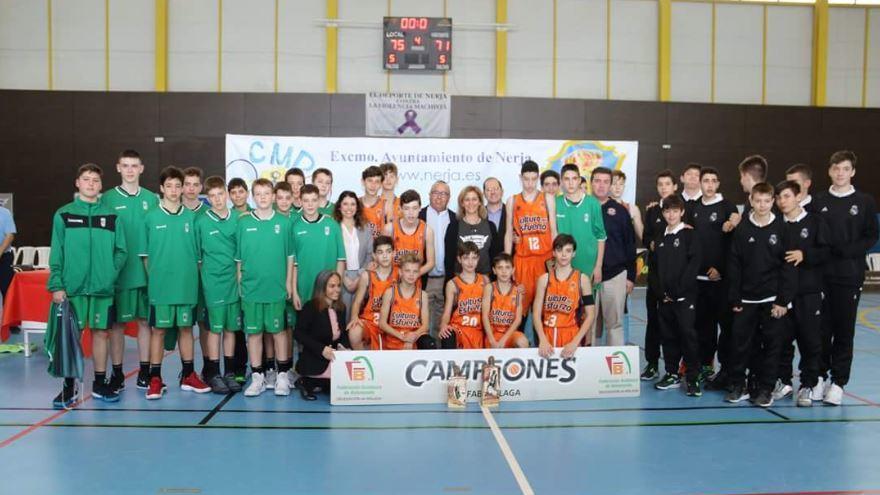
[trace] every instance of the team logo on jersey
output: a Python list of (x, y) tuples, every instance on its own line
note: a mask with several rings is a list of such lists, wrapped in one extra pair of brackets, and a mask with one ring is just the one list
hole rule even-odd
[(607, 212), (609, 216), (613, 216), (616, 215), (616, 209), (612, 207), (609, 207), (607, 211)]
[(828, 208), (827, 207), (823, 207), (821, 210), (821, 212), (828, 212)]
[(324, 234), (325, 236), (329, 236), (330, 234), (330, 230), (329, 226), (325, 226), (324, 229)]
[(800, 237), (804, 239), (808, 238), (809, 234), (809, 230), (806, 227), (802, 229), (800, 233)]
[(142, 203), (143, 210), (148, 210), (148, 205), (147, 201), (143, 200)]
[(279, 234), (280, 232), (280, 224), (276, 224), (275, 226), (274, 224), (274, 232), (275, 234)]
[(713, 222), (717, 221), (718, 216), (717, 213), (718, 212), (712, 212), (710, 215), (710, 221)]
[(754, 243), (755, 241), (754, 237), (750, 237), (748, 240), (749, 243)]
[(661, 218), (657, 218), (655, 221), (655, 223), (659, 223), (661, 222)]
[(190, 229), (190, 226), (188, 222), (187, 221), (184, 225), (184, 231), (187, 233), (189, 233)]
[(778, 241), (776, 234), (771, 234), (768, 240), (769, 244), (772, 245), (776, 245)]
[(661, 242), (658, 247), (664, 247), (665, 245), (665, 243), (663, 242)]
[(101, 217), (100, 220), (100, 225), (102, 228), (106, 227), (106, 219), (105, 217)]
[(676, 248), (680, 246), (680, 240), (679, 238), (675, 238), (673, 244), (674, 247)]
[(589, 223), (590, 219), (589, 213), (584, 213), (584, 217), (583, 215), (584, 221), (585, 223)]
[(854, 216), (858, 215), (859, 211), (858, 205), (852, 205), (849, 211), (850, 213), (850, 215)]

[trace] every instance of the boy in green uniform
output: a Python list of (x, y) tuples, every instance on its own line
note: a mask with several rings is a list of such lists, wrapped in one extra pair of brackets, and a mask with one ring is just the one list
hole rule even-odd
[(146, 395), (147, 399), (160, 399), (167, 389), (161, 378), (161, 365), (164, 354), (164, 344), (166, 329), (177, 328), (179, 350), (182, 362), (180, 389), (204, 394), (211, 390), (199, 377), (193, 366), (194, 342), (192, 331), (195, 307), (198, 299), (198, 256), (194, 222), (197, 215), (180, 203), (184, 179), (183, 171), (175, 167), (166, 167), (160, 174), (160, 189), (162, 196), (159, 207), (149, 212), (145, 219), (145, 241), (142, 255), (148, 276), (149, 322), (152, 327), (150, 347), (150, 381)]
[(127, 246), (129, 253), (117, 280), (114, 302), (116, 313), (116, 322), (110, 334), (111, 354), (113, 369), (109, 384), (111, 389), (117, 393), (125, 388), (122, 366), (125, 343), (124, 329), (127, 322), (136, 321), (138, 326), (137, 340), (139, 359), (139, 370), (136, 383), (138, 389), (147, 389), (149, 379), (149, 354), (150, 328), (146, 321), (148, 315), (147, 280), (143, 264), (137, 254), (143, 241), (144, 219), (147, 212), (158, 207), (158, 197), (152, 192), (139, 185), (139, 179), (145, 167), (138, 152), (133, 150), (125, 150), (119, 156), (116, 167), (121, 177), (121, 184), (103, 194), (100, 199), (101, 203), (111, 209), (123, 223)]
[(253, 212), (240, 217), (237, 236), (237, 260), (244, 315), (244, 327), (248, 342), (248, 353), (252, 366), (251, 382), (245, 390), (245, 397), (257, 396), (267, 389), (266, 379), (263, 366), (263, 332), (272, 334), (279, 368), (274, 386), (276, 396), (287, 396), (290, 392), (289, 371), (291, 367), (291, 361), (287, 354), (289, 347), (284, 330), (286, 301), (289, 297), (292, 280), (294, 250), (290, 237), (290, 221), (273, 210), (273, 185), (269, 180), (260, 178), (254, 181), (251, 189), (256, 208)]
[(230, 200), (232, 203), (234, 212), (243, 213), (247, 213), (253, 210), (247, 202), (248, 194), (248, 184), (242, 179), (237, 177), (230, 180), (227, 185)]
[[(323, 168), (317, 168), (312, 174), (312, 185), (316, 186), (319, 192), (318, 211), (322, 214), (332, 217), (335, 204), (330, 199), (332, 188), (333, 178), (332, 173), (329, 169)], [(302, 197), (302, 189), (301, 194)]]
[[(229, 180), (227, 187), (229, 198), (233, 205), (232, 212), (238, 217), (253, 210), (247, 202), (248, 196), (248, 185), (243, 179), (235, 177)], [(246, 378), (247, 358), (247, 351), (245, 334), (238, 331), (235, 335), (234, 364), (233, 371), (235, 375), (236, 381), (240, 384), (244, 383)]]
[(301, 310), (303, 302), (311, 300), (314, 282), (318, 274), (324, 270), (334, 270), (342, 276), (345, 266), (345, 248), (339, 224), (329, 216), (321, 213), (318, 206), (320, 199), (318, 188), (314, 185), (305, 185), (302, 190), (301, 196), (303, 204), (302, 217), (293, 224), (293, 236), (294, 250), (297, 254), (293, 274), (293, 305), (296, 310)]
[[(601, 282), (602, 266), (606, 236), (601, 205), (595, 197), (585, 194), (580, 187), (581, 178), (578, 166), (573, 164), (567, 164), (562, 167), (562, 186), (564, 194), (556, 197), (556, 220), (558, 232), (571, 235), (577, 243), (577, 250), (571, 265), (581, 272), (590, 276), (594, 287)], [(610, 184), (611, 175), (606, 176)]]
[[(203, 172), (201, 168), (197, 167), (188, 167), (182, 171), (184, 175), (183, 190), (183, 197), (182, 201), (183, 205), (194, 212), (196, 219), (204, 214), (210, 208), (199, 197), (203, 190)], [(204, 328), (207, 335), (206, 310), (203, 294), (201, 277), (199, 279), (198, 300), (195, 311), (195, 321), (198, 325), (200, 333)], [(199, 345), (202, 352), (203, 361), (203, 365), (202, 369), (204, 374), (204, 368), (207, 364), (208, 355), (207, 348), (206, 349), (208, 338), (199, 338)], [(174, 336), (172, 332), (167, 332), (166, 337), (165, 346), (166, 350), (172, 350), (174, 347)], [(202, 378), (207, 381), (203, 374)]]
[(292, 197), (292, 208), (297, 214), (301, 214), (302, 205), (301, 200), (301, 190), (305, 182), (305, 176), (303, 171), (299, 167), (294, 167), (287, 170), (285, 174), (285, 182), (291, 185)]
[[(206, 307), (207, 339), (208, 354), (203, 375), (214, 393), (221, 394), (241, 391), (241, 386), (234, 378), (233, 352), (235, 345), (235, 332), (241, 331), (241, 307), (239, 299), (235, 257), (238, 217), (227, 208), (227, 193), (224, 179), (213, 175), (204, 182), (211, 208), (195, 219), (195, 225), (202, 283), (203, 299)], [(225, 375), (220, 375), (220, 335), (223, 335), (223, 348)]]
[[(125, 263), (127, 252), (123, 225), (114, 212), (98, 202), (102, 186), (102, 170), (97, 165), (89, 163), (81, 166), (78, 170), (75, 184), (80, 194), (74, 201), (60, 208), (53, 217), (50, 261), (50, 274), (47, 285), (54, 303), (59, 304), (65, 300), (69, 301), (76, 315), (80, 328), (91, 327), (93, 342), (93, 355), (95, 375), (92, 394), (94, 398), (110, 402), (119, 401), (119, 396), (106, 383), (106, 364), (108, 352), (108, 329), (112, 327), (114, 311), (113, 305), (114, 287), (119, 273)], [(54, 399), (53, 404), (56, 408), (68, 408), (72, 403), (76, 392), (73, 378), (65, 378), (62, 392)], [(49, 314), (49, 325), (55, 325), (55, 315)]]

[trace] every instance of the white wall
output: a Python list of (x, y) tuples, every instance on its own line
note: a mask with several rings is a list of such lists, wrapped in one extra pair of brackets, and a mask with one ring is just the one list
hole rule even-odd
[(65, 90), (82, 90), (107, 89), (105, 67), (106, 69), (105, 0), (80, 0), (75, 2), (65, 1), (55, 1), (52, 6), (53, 58), (54, 89)]
[(676, 2), (672, 4), (671, 15), (671, 67), (670, 98), (674, 101), (697, 102), (710, 102), (712, 97), (712, 5), (707, 3)]
[(152, 91), (155, 86), (155, 7), (154, 2), (139, 0), (109, 0), (109, 85), (111, 90), (140, 91)]
[(15, 89), (49, 89), (48, 38), (47, 3), (30, 0), (1, 0), (0, 5), (0, 88)]
[(812, 52), (812, 31), (813, 15), (812, 8), (791, 6), (786, 7), (770, 6), (768, 10), (766, 78), (766, 103), (785, 105), (811, 105)]
[(869, 45), (868, 56), (868, 71), (866, 98), (866, 105), (872, 107), (880, 107), (880, 9), (870, 9)]
[(862, 101), (863, 63), (864, 55), (865, 9), (843, 8), (830, 8), (829, 16), (828, 72), (826, 102), (829, 106), (861, 106)]
[(610, 98), (620, 100), (658, 100), (658, 6), (655, 0), (611, 0), (611, 41)]
[(218, 0), (169, 0), (168, 15), (168, 89), (172, 91), (219, 91), (218, 83), (219, 5)]

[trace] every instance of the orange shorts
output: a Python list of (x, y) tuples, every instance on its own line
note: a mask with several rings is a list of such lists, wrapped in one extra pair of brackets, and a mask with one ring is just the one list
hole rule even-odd
[[(407, 348), (407, 343), (389, 334), (383, 332), (379, 337), (381, 344), (381, 350), (416, 350), (415, 342), (411, 343), (411, 347)], [(395, 329), (399, 332), (406, 334), (416, 330)]]
[(575, 326), (567, 327), (545, 327), (544, 328), (545, 335), (548, 339), (553, 347), (562, 347), (571, 342), (579, 331), (579, 327)]
[(522, 284), (525, 290), (523, 297), (523, 318), (530, 313), (533, 300), (534, 300), (538, 278), (546, 272), (546, 261), (552, 257), (552, 253), (545, 256), (528, 256), (526, 257), (514, 256), (514, 277), (518, 284)]
[(360, 320), (364, 330), (363, 331), (362, 339), (365, 347), (371, 350), (379, 350), (381, 347), (381, 336), (380, 338), (381, 331), (378, 326), (370, 320), (361, 319)]
[[(516, 348), (516, 341), (520, 335), (524, 337), (524, 335), (521, 331), (515, 331), (510, 337), (505, 344), (505, 348)], [(497, 342), (503, 337), (507, 330), (507, 326), (499, 329), (493, 329), (493, 336), (496, 342)], [(490, 349), (491, 345), (488, 339), (485, 339), (485, 347)]]
[(484, 348), (485, 333), (483, 332), (482, 328), (464, 327), (453, 327), (456, 335), (456, 349), (480, 349)]

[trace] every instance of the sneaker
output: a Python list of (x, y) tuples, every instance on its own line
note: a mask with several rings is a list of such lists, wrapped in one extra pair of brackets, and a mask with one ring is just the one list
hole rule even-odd
[(209, 380), (209, 385), (213, 393), (218, 394), (225, 395), (231, 392), (223, 377), (216, 375)]
[(679, 388), (681, 384), (681, 380), (678, 374), (671, 374), (667, 373), (659, 382), (655, 383), (654, 387), (659, 390), (665, 390), (675, 388)]
[(310, 401), (314, 401), (318, 398), (314, 395), (314, 391), (310, 390), (309, 389), (304, 382), (303, 378), (298, 378), (294, 384), (296, 388), (300, 389), (301, 396), (303, 400)]
[(811, 388), (807, 387), (801, 387), (798, 392), (796, 402), (797, 407), (812, 407), (812, 397), (811, 399), (812, 392)]
[(822, 401), (826, 393), (827, 387), (827, 382), (821, 375), (818, 379), (817, 383), (812, 389), (811, 400), (816, 401)]
[(266, 389), (273, 390), (275, 386), (277, 380), (278, 374), (275, 369), (266, 369), (265, 375)]
[(234, 376), (235, 381), (241, 385), (242, 385), (247, 382), (246, 372), (242, 372), (240, 373), (236, 373)]
[(776, 386), (772, 392), (772, 396), (773, 400), (780, 400), (786, 398), (791, 397), (793, 393), (793, 389), (791, 385), (784, 383), (781, 380), (777, 380)]
[(61, 392), (53, 399), (53, 407), (56, 409), (71, 409), (76, 402), (77, 396), (77, 386), (75, 383), (71, 388), (63, 387)]
[(94, 399), (101, 400), (105, 402), (118, 402), (120, 399), (119, 395), (111, 389), (110, 385), (104, 382), (93, 385), (93, 390), (91, 394)]
[(117, 394), (121, 393), (125, 388), (125, 379), (124, 375), (112, 374), (110, 378), (109, 383), (110, 390)]
[(263, 373), (255, 373), (257, 372), (251, 374), (251, 381), (247, 388), (245, 389), (244, 394), (247, 397), (254, 397), (259, 395), (267, 389)]
[(274, 392), (276, 396), (289, 396), (291, 387), (287, 373), (277, 373), (276, 383), (274, 385)]
[(772, 391), (765, 389), (760, 389), (757, 393), (754, 401), (755, 405), (765, 408), (770, 407), (774, 401)]
[(656, 379), (659, 375), (657, 365), (649, 363), (641, 374), (640, 379), (644, 381), (648, 381)]
[(702, 390), (701, 383), (703, 383), (699, 380), (688, 380), (686, 384), (686, 396), (698, 397), (702, 396)]
[(150, 380), (149, 373), (148, 371), (146, 372), (139, 371), (136, 382), (136, 388), (144, 390), (148, 389)]
[(842, 387), (835, 383), (832, 383), (828, 388), (824, 395), (823, 402), (826, 404), (838, 406), (841, 405), (844, 391)]
[(156, 400), (161, 398), (163, 394), (167, 391), (166, 384), (162, 383), (161, 378), (153, 376), (150, 380), (148, 390), (145, 395), (146, 399), (151, 400)]
[(239, 393), (242, 389), (241, 384), (237, 381), (234, 374), (230, 373), (226, 373), (223, 377), (223, 379), (229, 391), (233, 393)]
[(698, 376), (698, 380), (703, 383), (707, 382), (712, 376), (715, 372), (713, 366), (707, 365), (703, 365)]
[(753, 403), (755, 402), (759, 394), (758, 380), (756, 376), (750, 376), (747, 380), (747, 386), (746, 386), (748, 394), (749, 395), (748, 400)]
[(733, 385), (725, 397), (725, 401), (731, 403), (737, 403), (750, 398), (750, 395), (748, 391), (741, 383), (737, 385)]
[(708, 380), (705, 387), (707, 390), (718, 391), (723, 391), (728, 389), (729, 381), (727, 373), (723, 370), (721, 370)]
[(211, 387), (204, 383), (196, 372), (192, 372), (181, 380), (180, 385), (181, 390), (185, 391), (189, 391), (197, 393), (207, 393), (211, 391)]

